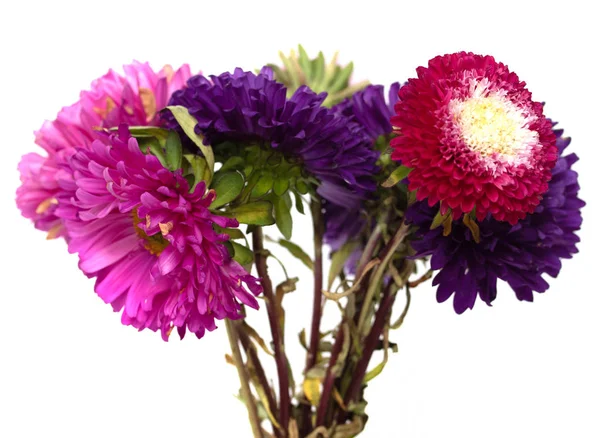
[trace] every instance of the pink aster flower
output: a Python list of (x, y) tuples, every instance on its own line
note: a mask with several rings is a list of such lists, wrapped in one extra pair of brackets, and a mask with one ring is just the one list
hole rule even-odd
[(229, 236), (215, 232), (213, 225), (224, 227), (238, 227), (238, 221), (213, 214), (208, 208), (215, 197), (214, 191), (208, 191), (202, 180), (191, 194), (187, 182), (180, 171), (173, 172), (163, 167), (155, 156), (141, 152), (136, 139), (130, 137), (126, 127), (122, 126), (118, 136), (111, 136), (107, 145), (98, 139), (88, 148), (79, 148), (68, 162), (72, 177), (61, 181), (62, 185), (57, 213), (64, 221), (69, 233), (69, 251), (79, 253), (81, 270), (88, 276), (97, 278), (95, 288), (97, 294), (117, 311), (123, 309), (122, 322), (140, 329), (160, 330), (165, 341), (175, 326), (182, 337), (187, 329), (201, 338), (205, 331), (215, 329), (215, 319), (241, 318), (241, 303), (257, 309), (256, 296), (262, 291), (259, 282), (231, 258), (224, 244)]
[(111, 70), (105, 75), (93, 82), (90, 90), (81, 92), (79, 101), (61, 110), (54, 121), (46, 121), (40, 130), (36, 132), (35, 142), (47, 152), (47, 158), (37, 154), (27, 154), (19, 165), (22, 183), (17, 192), (17, 205), (24, 216), (32, 220), (37, 228), (49, 232), (49, 238), (63, 234), (59, 220), (54, 213), (58, 188), (56, 175), (60, 160), (71, 153), (75, 147), (87, 147), (98, 137), (98, 127), (111, 128), (124, 123), (141, 126), (161, 124), (156, 113), (166, 106), (170, 96), (174, 91), (184, 86), (191, 74), (188, 64), (175, 71), (169, 65), (155, 73), (147, 63), (134, 62), (130, 65), (124, 66), (125, 76), (120, 75)]
[(535, 210), (548, 186), (557, 157), (556, 139), (551, 124), (542, 113), (542, 104), (533, 101), (523, 82), (503, 64), (495, 61), (493, 57), (461, 52), (437, 57), (429, 61), (428, 67), (417, 68), (418, 77), (410, 80), (399, 90), (399, 100), (395, 107), (396, 115), (390, 120), (399, 134), (391, 143), (393, 149), (392, 158), (413, 169), (409, 175), (409, 190), (416, 190), (418, 200), (427, 199), (430, 206), (440, 202), (442, 214), (451, 208), (455, 219), (474, 210), (480, 221), (490, 214), (496, 219), (513, 224)]

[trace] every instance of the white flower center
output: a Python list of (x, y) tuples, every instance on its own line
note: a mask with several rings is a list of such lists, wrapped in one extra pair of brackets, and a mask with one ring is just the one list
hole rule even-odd
[(453, 121), (458, 129), (463, 140), (470, 149), (477, 152), (483, 157), (493, 156), (507, 162), (522, 161), (518, 158), (524, 158), (539, 141), (539, 133), (528, 128), (535, 119), (506, 97), (504, 90), (488, 91), (488, 81), (483, 81), (472, 81), (470, 88), (470, 97), (464, 100), (454, 99), (450, 102), (450, 111)]

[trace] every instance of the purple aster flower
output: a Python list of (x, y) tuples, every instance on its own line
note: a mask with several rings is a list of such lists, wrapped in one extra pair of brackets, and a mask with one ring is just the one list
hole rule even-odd
[(575, 154), (562, 155), (571, 138), (562, 138), (563, 130), (554, 130), (560, 157), (552, 173), (549, 188), (536, 210), (514, 225), (488, 218), (478, 224), (480, 231), (480, 243), (475, 242), (469, 229), (460, 221), (453, 221), (451, 234), (445, 238), (442, 227), (429, 230), (437, 209), (428, 206), (426, 202), (417, 202), (407, 212), (407, 219), (418, 226), (417, 235), (421, 238), (412, 243), (417, 258), (431, 255), (431, 269), (439, 271), (433, 282), (437, 287), (437, 300), (442, 303), (454, 295), (454, 309), (459, 314), (474, 307), (477, 296), (490, 306), (497, 293), (496, 285), (498, 279), (506, 281), (514, 291), (519, 300), (533, 301), (533, 292), (544, 292), (550, 286), (541, 275), (546, 274), (556, 278), (561, 268), (561, 259), (570, 258), (577, 252), (576, 244), (580, 239), (574, 232), (580, 229), (582, 218), (580, 210), (585, 204), (578, 196), (579, 186), (576, 172), (571, 168), (578, 159)]
[(123, 309), (122, 322), (140, 329), (160, 330), (165, 341), (175, 326), (182, 338), (187, 329), (199, 337), (215, 328), (215, 319), (240, 318), (241, 303), (257, 309), (256, 297), (261, 291), (260, 283), (231, 258), (224, 244), (229, 236), (215, 232), (213, 226), (236, 227), (238, 221), (210, 213), (208, 208), (215, 197), (214, 191), (207, 191), (205, 183), (201, 181), (192, 193), (181, 171), (172, 172), (162, 166), (156, 157), (142, 153), (135, 138), (130, 137), (126, 126), (122, 125), (117, 136), (111, 136), (107, 143), (97, 140), (87, 148), (78, 148), (69, 161), (70, 178), (62, 178), (56, 214), (64, 220), (70, 252), (79, 253), (81, 271), (90, 277), (96, 277), (95, 292), (117, 311)]
[[(300, 87), (290, 98), (286, 98), (286, 89), (284, 85), (275, 81), (271, 69), (263, 68), (259, 74), (236, 69), (233, 73), (224, 73), (218, 76), (210, 76), (210, 80), (200, 75), (188, 79), (187, 87), (174, 93), (169, 104), (183, 106), (197, 119), (196, 132), (203, 135), (207, 144), (213, 145), (218, 155), (219, 144), (230, 141), (262, 144), (280, 152), (289, 160), (301, 162), (306, 170), (321, 182), (317, 192), (324, 198), (338, 205), (357, 206), (364, 197), (376, 187), (373, 178), (377, 154), (363, 136), (354, 135), (347, 118), (322, 106), (326, 93), (317, 94), (305, 86)], [(177, 124), (171, 115), (167, 113), (168, 126), (175, 128)]]
[[(398, 98), (399, 83), (394, 83), (389, 87), (387, 103), (383, 85), (370, 85), (332, 108), (335, 113), (345, 116), (351, 121), (350, 128), (356, 136), (365, 136), (373, 149), (375, 144), (381, 136), (386, 136), (392, 133), (391, 117), (394, 113), (394, 105)], [(326, 225), (325, 240), (335, 251), (348, 240), (358, 235), (366, 223), (360, 208), (349, 209), (345, 207), (329, 203), (324, 208), (324, 214)]]
[(370, 85), (353, 95), (352, 98), (346, 99), (339, 104), (333, 107), (336, 112), (350, 118), (361, 126), (369, 138), (375, 141), (381, 136), (387, 135), (391, 133), (393, 129), (390, 120), (391, 117), (394, 113), (394, 106), (398, 98), (398, 92), (400, 88), (400, 84), (396, 82), (390, 86), (388, 93), (388, 98), (386, 103), (384, 88), (382, 85)]

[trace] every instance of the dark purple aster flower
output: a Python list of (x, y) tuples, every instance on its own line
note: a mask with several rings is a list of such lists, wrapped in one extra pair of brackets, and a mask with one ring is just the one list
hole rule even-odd
[[(371, 85), (356, 93), (350, 98), (345, 100), (332, 108), (335, 113), (342, 115), (351, 120), (350, 129), (358, 136), (365, 136), (375, 151), (374, 144), (381, 136), (391, 134), (392, 130), (390, 119), (394, 112), (394, 105), (398, 98), (399, 83), (395, 83), (390, 86), (388, 94), (388, 101), (386, 102), (383, 85)], [(325, 209), (325, 217), (326, 225), (325, 240), (333, 249), (337, 249), (349, 239), (357, 235), (366, 224), (359, 208), (350, 209), (338, 205), (326, 204)]]
[[(300, 87), (290, 98), (286, 98), (286, 89), (284, 85), (275, 81), (270, 68), (263, 68), (259, 74), (244, 71), (238, 68), (232, 73), (224, 73), (218, 76), (210, 76), (210, 80), (200, 75), (190, 78), (185, 88), (174, 93), (169, 104), (185, 106), (197, 120), (196, 132), (203, 135), (207, 144), (211, 144), (218, 152), (219, 144), (228, 141), (258, 142), (278, 150), (287, 158), (301, 161), (307, 171), (320, 181), (319, 194), (329, 201), (341, 205), (357, 206), (364, 197), (376, 187), (372, 177), (376, 170), (377, 155), (364, 136), (355, 136), (346, 117), (322, 106), (326, 93), (316, 94), (305, 86)], [(166, 114), (167, 124), (172, 128), (178, 126), (170, 114)]]
[(581, 227), (582, 219), (580, 210), (585, 204), (578, 196), (579, 186), (576, 173), (571, 167), (578, 159), (575, 154), (562, 155), (571, 138), (562, 138), (563, 130), (554, 130), (557, 140), (557, 146), (560, 156), (553, 171), (548, 190), (534, 213), (530, 214), (513, 226), (508, 223), (495, 220), (489, 217), (480, 223), (480, 243), (476, 243), (467, 227), (460, 221), (453, 222), (450, 236), (443, 237), (443, 226), (430, 230), (430, 226), (438, 208), (428, 207), (427, 202), (417, 202), (407, 212), (407, 219), (419, 227), (416, 235), (421, 238), (412, 243), (418, 257), (431, 255), (431, 269), (439, 271), (433, 282), (437, 287), (437, 302), (447, 301), (454, 293), (454, 309), (459, 314), (474, 307), (477, 296), (489, 305), (497, 296), (497, 279), (505, 280), (515, 292), (518, 300), (533, 301), (533, 292), (544, 292), (550, 286), (541, 275), (546, 274), (556, 278), (561, 268), (561, 259), (570, 257), (579, 250), (575, 247), (580, 238), (574, 233)]
[(388, 91), (388, 99), (386, 103), (384, 88), (382, 85), (370, 85), (355, 94), (350, 98), (333, 107), (334, 111), (350, 118), (361, 126), (370, 139), (376, 141), (380, 136), (389, 134), (393, 131), (390, 119), (394, 112), (394, 106), (398, 98), (398, 92), (401, 85), (397, 82), (391, 85)]

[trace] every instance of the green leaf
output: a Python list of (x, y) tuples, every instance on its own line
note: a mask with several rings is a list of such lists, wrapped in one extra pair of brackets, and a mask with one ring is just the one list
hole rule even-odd
[(363, 89), (371, 83), (366, 80), (364, 80), (357, 83), (350, 85), (335, 93), (329, 94), (323, 104), (323, 105), (328, 106), (335, 105), (343, 100), (352, 96), (357, 92)]
[(192, 184), (190, 190), (192, 193), (195, 188), (200, 181), (205, 181), (209, 178), (210, 174), (206, 160), (202, 157), (198, 155), (189, 154), (185, 154), (184, 157), (186, 161), (190, 164), (190, 169), (193, 175), (194, 179), (193, 187)]
[(141, 150), (145, 153), (149, 152), (156, 157), (160, 162), (163, 167), (168, 168), (166, 158), (163, 149), (160, 144), (158, 139), (154, 137), (141, 137), (137, 138), (138, 144)]
[[(170, 131), (166, 129), (152, 126), (129, 126), (128, 128), (130, 133), (132, 137), (138, 138), (143, 137), (153, 137), (159, 140), (163, 146), (166, 141)], [(114, 127), (116, 128), (111, 128), (111, 131), (117, 131), (119, 127)]]
[(256, 184), (252, 190), (252, 197), (261, 197), (268, 193), (272, 189), (274, 181), (273, 180), (273, 176), (270, 172), (266, 172), (261, 175)]
[(330, 88), (330, 95), (341, 90), (347, 86), (350, 77), (352, 73), (354, 67), (353, 62), (351, 62), (343, 68), (338, 74), (335, 80), (332, 84)]
[(213, 183), (211, 188), (215, 190), (217, 196), (209, 208), (214, 209), (218, 208), (234, 200), (241, 192), (244, 186), (244, 178), (239, 172), (227, 172), (222, 174), (219, 172)]
[(254, 253), (250, 249), (243, 245), (237, 243), (233, 241), (229, 241), (233, 248), (234, 252), (233, 259), (235, 260), (243, 266), (249, 265), (253, 262), (254, 258)]
[(280, 51), (279, 54), (281, 60), (291, 81), (291, 88), (295, 90), (301, 85), (298, 75), (298, 70), (294, 66), (290, 58), (286, 57), (284, 53)]
[(331, 264), (329, 273), (328, 278), (328, 283), (327, 290), (331, 290), (331, 288), (336, 278), (343, 270), (345, 264), (347, 260), (352, 253), (356, 248), (358, 244), (357, 242), (346, 242), (341, 248), (332, 255), (331, 260)]
[[(272, 69), (276, 80), (279, 82), (286, 84), (289, 83), (290, 79), (288, 73), (282, 69), (282, 68), (277, 65), (269, 63), (267, 66)], [(257, 74), (260, 70), (256, 70)]]
[(374, 368), (366, 374), (364, 381), (364, 384), (368, 382), (379, 375), (383, 370), (385, 366), (387, 361), (385, 360), (384, 360)]
[(340, 53), (336, 51), (331, 59), (325, 69), (325, 77), (324, 82), (326, 87), (329, 88), (329, 86), (335, 78), (335, 74), (337, 70), (338, 71), (339, 67), (337, 61), (339, 54)]
[(322, 51), (320, 51), (317, 58), (316, 58), (313, 66), (314, 78), (314, 87), (319, 91), (324, 88), (322, 83), (325, 75), (325, 63), (324, 56)]
[(386, 180), (382, 184), (383, 187), (388, 188), (392, 187), (407, 177), (410, 172), (413, 169), (405, 166), (400, 166), (394, 170)]
[(277, 240), (279, 241), (274, 241), (289, 251), (292, 255), (303, 263), (307, 267), (312, 270), (314, 269), (314, 265), (313, 261), (309, 255), (298, 245), (288, 240), (282, 239)]
[(295, 191), (293, 192), (295, 199), (295, 203), (297, 211), (302, 214), (305, 214), (303, 202), (301, 195), (297, 192)]
[(298, 335), (299, 341), (302, 347), (307, 351), (309, 350), (309, 349), (306, 337), (306, 329), (303, 328), (299, 333)]
[(243, 158), (239, 156), (233, 156), (233, 157), (228, 158), (219, 170), (219, 172), (224, 172), (228, 170), (242, 170), (244, 166), (245, 162)]
[(286, 197), (289, 198), (289, 194), (288, 196), (277, 197), (274, 202), (276, 223), (278, 228), (284, 237), (289, 240), (291, 238), (293, 225), (290, 209), (291, 205), (291, 198), (288, 204)]
[(302, 180), (298, 180), (296, 184), (296, 188), (299, 193), (304, 195), (308, 193), (309, 188), (306, 182)]
[(468, 214), (464, 214), (463, 218), (463, 222), (469, 229), (470, 230), (474, 240), (476, 243), (480, 243), (480, 230), (478, 225), (476, 221)]
[(440, 210), (439, 210), (434, 218), (430, 227), (431, 231), (432, 230), (440, 226), (444, 223), (448, 216), (452, 214), (451, 208), (450, 210), (449, 208), (445, 215), (442, 215)]
[(284, 195), (287, 191), (289, 187), (289, 179), (280, 177), (273, 182), (273, 191), (275, 195), (280, 196)]
[(207, 162), (212, 176), (214, 172), (214, 162), (215, 164), (214, 154), (212, 148), (203, 144), (203, 139), (200, 135), (196, 134), (194, 129), (197, 121), (188, 111), (184, 106), (169, 106), (164, 109), (171, 111), (171, 112), (186, 135), (196, 144), (203, 154)]
[(275, 220), (273, 216), (273, 204), (268, 201), (257, 201), (235, 207), (230, 209), (223, 214), (229, 217), (233, 217), (239, 221), (237, 222), (253, 225), (265, 226), (274, 224)]
[(166, 161), (169, 169), (173, 171), (181, 169), (182, 165), (182, 146), (181, 141), (177, 132), (169, 130), (165, 145), (165, 151)]
[(245, 237), (242, 231), (237, 228), (223, 228), (217, 225), (213, 225), (215, 229), (218, 233), (225, 234), (227, 234), (230, 238), (231, 239), (245, 239)]
[(299, 53), (298, 60), (299, 64), (302, 69), (305, 76), (306, 82), (307, 83), (311, 82), (312, 76), (311, 61), (302, 45), (298, 45), (298, 49)]
[(409, 206), (415, 203), (417, 199), (416, 196), (417, 191), (416, 190), (408, 192), (408, 197), (407, 201), (408, 205)]

